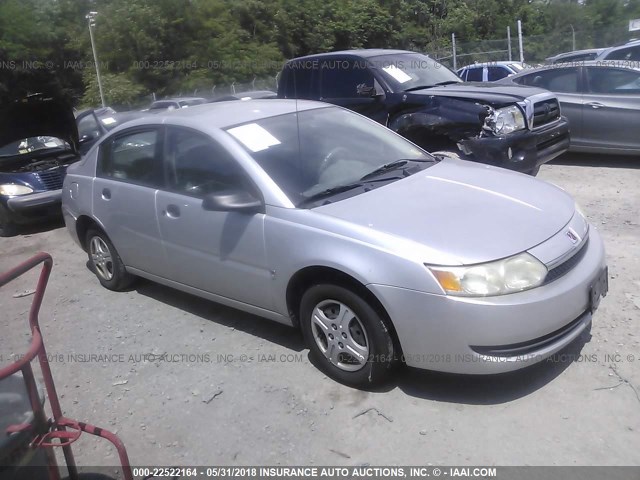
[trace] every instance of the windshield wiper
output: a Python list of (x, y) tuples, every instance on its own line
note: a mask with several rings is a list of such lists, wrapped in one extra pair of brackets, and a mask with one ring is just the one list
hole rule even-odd
[(365, 181), (371, 178), (390, 171), (403, 167), (410, 162), (416, 162), (420, 163), (429, 162), (433, 162), (433, 159), (399, 159), (392, 162), (385, 164), (366, 174), (360, 178), (360, 181)]
[(447, 85), (452, 84), (462, 83), (463, 82), (450, 80), (451, 81), (444, 81), (440, 82), (430, 85), (424, 85), (412, 87), (408, 88), (403, 91), (407, 92), (422, 89), (434, 88), (434, 87)]
[(449, 81), (445, 81), (436, 83), (435, 86), (441, 86), (453, 84), (462, 83), (461, 81), (455, 81), (451, 80)]
[(364, 185), (360, 182), (356, 182), (348, 184), (341, 185), (323, 190), (308, 197), (306, 197), (297, 205), (299, 206), (316, 201), (322, 198), (354, 189)]
[(436, 86), (436, 85), (431, 84), (433, 85), (421, 85), (408, 88), (403, 90), (404, 92), (408, 92), (416, 90), (432, 88)]

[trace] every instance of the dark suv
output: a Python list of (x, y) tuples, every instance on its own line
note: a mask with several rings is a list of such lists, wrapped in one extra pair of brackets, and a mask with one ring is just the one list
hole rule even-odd
[(462, 158), (507, 168), (536, 175), (540, 166), (566, 151), (569, 146), (569, 124), (561, 115), (559, 103), (555, 95), (542, 89), (481, 83), (465, 83), (453, 72), (426, 55), (400, 50), (356, 50), (313, 55), (290, 60), (285, 66), (279, 80), (278, 97), (321, 100), (346, 107), (380, 122), (429, 151), (454, 152)]

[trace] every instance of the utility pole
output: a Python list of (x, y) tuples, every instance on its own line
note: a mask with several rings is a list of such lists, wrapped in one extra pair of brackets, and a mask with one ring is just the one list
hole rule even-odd
[(575, 51), (576, 49), (576, 41), (575, 32), (574, 28), (572, 24), (569, 24), (570, 27), (572, 31), (572, 50)]
[(451, 34), (452, 39), (452, 43), (453, 63), (453, 70), (456, 71), (457, 69), (457, 61), (456, 46), (456, 42), (455, 33)]
[(523, 41), (521, 20), (517, 20), (518, 32), (519, 46), (520, 54), (520, 62), (524, 62)]
[(92, 11), (87, 14), (85, 18), (88, 20), (88, 24), (91, 44), (94, 60), (96, 70), (97, 80), (101, 102), (102, 107), (106, 107), (104, 96), (101, 79), (98, 60), (93, 32), (93, 28), (95, 25), (95, 18), (99, 12)]
[(508, 57), (509, 61), (512, 61), (512, 54), (511, 39), (511, 35), (510, 26), (507, 26), (507, 30), (508, 50)]

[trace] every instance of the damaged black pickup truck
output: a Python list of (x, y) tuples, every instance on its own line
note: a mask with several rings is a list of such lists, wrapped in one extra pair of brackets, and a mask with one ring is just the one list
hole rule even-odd
[(569, 146), (569, 126), (567, 120), (561, 116), (560, 105), (555, 95), (545, 90), (527, 87), (497, 85), (490, 83), (465, 83), (452, 71), (425, 55), (407, 51), (378, 49), (380, 50), (354, 50), (313, 55), (290, 60), (284, 67), (279, 79), (278, 97), (320, 100), (345, 107), (378, 121), (430, 152), (445, 152), (464, 159), (494, 165), (535, 175), (540, 166), (566, 151)]
[(1, 106), (0, 113), (0, 236), (11, 236), (17, 233), (18, 225), (30, 223), (53, 217), (60, 217), (61, 192), (63, 179), (68, 165), (79, 160), (78, 147), (78, 134), (72, 109), (62, 101), (43, 95), (37, 94)]

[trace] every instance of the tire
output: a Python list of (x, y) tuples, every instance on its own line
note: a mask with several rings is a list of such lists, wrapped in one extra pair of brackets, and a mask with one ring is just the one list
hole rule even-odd
[(18, 234), (18, 227), (15, 223), (11, 222), (9, 214), (7, 210), (4, 206), (0, 205), (0, 237), (10, 237), (14, 236)]
[(124, 265), (111, 241), (105, 233), (99, 230), (93, 228), (88, 230), (86, 237), (86, 243), (90, 268), (96, 275), (101, 284), (107, 289), (115, 291), (122, 291), (129, 287), (136, 278), (127, 272)]
[[(357, 387), (375, 386), (384, 383), (389, 377), (394, 358), (394, 346), (389, 329), (380, 315), (366, 300), (347, 288), (330, 284), (319, 284), (309, 288), (302, 297), (300, 309), (300, 322), (305, 340), (316, 363), (327, 375), (344, 384)], [(342, 323), (338, 320), (342, 317)]]

